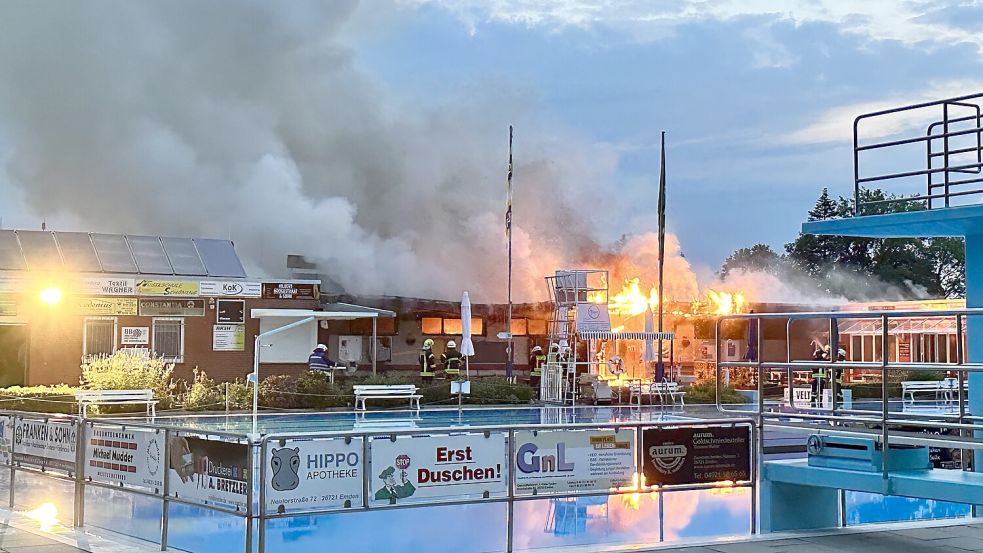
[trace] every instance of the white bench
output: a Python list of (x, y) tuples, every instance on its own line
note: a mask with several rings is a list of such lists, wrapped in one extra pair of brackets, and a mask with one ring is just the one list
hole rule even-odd
[(148, 417), (156, 417), (156, 405), (158, 401), (154, 399), (153, 390), (147, 389), (140, 390), (80, 390), (76, 392), (75, 396), (79, 406), (79, 412), (83, 418), (87, 416), (88, 407), (94, 405), (134, 405), (145, 404)]
[(423, 396), (417, 393), (419, 389), (414, 385), (356, 385), (353, 387), (355, 396), (355, 411), (366, 411), (366, 399), (395, 399), (404, 398), (409, 399), (411, 408), (420, 409), (420, 400)]
[(902, 400), (906, 399), (906, 396), (910, 398), (911, 402), (915, 402), (915, 393), (934, 393), (937, 401), (946, 388), (943, 381), (902, 381)]

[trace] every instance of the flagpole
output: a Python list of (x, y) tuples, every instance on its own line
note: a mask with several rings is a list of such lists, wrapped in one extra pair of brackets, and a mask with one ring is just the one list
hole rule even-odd
[(658, 321), (658, 329), (659, 333), (656, 372), (656, 381), (662, 381), (665, 375), (665, 370), (663, 356), (663, 341), (661, 333), (663, 332), (664, 308), (664, 262), (665, 240), (666, 177), (665, 165), (666, 161), (665, 152), (665, 131), (661, 132), (661, 161), (658, 203), (658, 233), (659, 247), (658, 284), (658, 302), (659, 306)]
[(506, 222), (506, 231), (508, 242), (508, 300), (507, 323), (508, 341), (506, 367), (506, 379), (511, 382), (513, 378), (514, 352), (514, 343), (512, 333), (512, 314), (513, 310), (512, 299), (512, 200), (513, 196), (512, 191), (513, 161), (512, 154), (513, 132), (513, 126), (509, 125), (509, 155), (507, 179), (507, 199)]

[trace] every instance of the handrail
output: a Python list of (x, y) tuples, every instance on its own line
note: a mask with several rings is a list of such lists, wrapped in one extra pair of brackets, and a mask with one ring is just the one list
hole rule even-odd
[[(757, 326), (757, 358), (740, 361), (718, 361), (716, 373), (716, 408), (721, 413), (753, 415), (761, 437), (765, 426), (798, 425), (787, 421), (794, 418), (809, 424), (803, 430), (816, 432), (856, 434), (859, 430), (850, 430), (851, 425), (873, 425), (879, 427), (877, 439), (883, 450), (883, 477), (888, 478), (888, 457), (892, 438), (909, 445), (947, 445), (964, 449), (983, 444), (983, 437), (976, 437), (973, 431), (982, 428), (983, 414), (967, 414), (965, 374), (983, 372), (983, 363), (967, 363), (964, 348), (967, 317), (983, 316), (983, 307), (962, 309), (846, 312), (840, 311), (793, 313), (764, 313), (725, 315), (717, 319), (715, 329), (716, 357), (721, 358), (721, 326), (729, 321), (740, 321)], [(828, 360), (792, 360), (792, 320), (829, 320), (831, 336), (839, 320), (862, 319), (879, 319), (878, 331), (881, 341), (880, 360), (872, 362), (838, 361), (835, 356)], [(793, 372), (807, 369), (837, 371), (847, 369), (863, 369), (881, 372), (880, 411), (847, 409), (839, 408), (839, 384), (836, 376), (830, 377), (831, 407), (796, 405)], [(920, 362), (901, 362), (890, 360), (889, 341), (892, 324), (908, 318), (956, 318), (956, 363)], [(957, 396), (958, 413), (910, 414), (890, 411), (889, 377), (892, 371), (901, 370), (953, 371), (957, 373), (957, 384), (944, 392)], [(733, 368), (750, 369), (757, 383), (757, 401), (752, 411), (731, 409), (722, 404), (723, 372)], [(785, 319), (786, 361), (764, 361), (764, 332), (762, 320)], [(788, 381), (789, 399), (778, 412), (766, 408), (763, 391), (764, 371), (783, 370)], [(948, 436), (914, 435), (897, 427), (946, 429), (955, 434)], [(826, 423), (818, 427), (814, 423)]]
[[(921, 202), (930, 210), (937, 207), (932, 200), (943, 199), (942, 207), (950, 207), (952, 198), (983, 194), (983, 187), (966, 190), (953, 191), (951, 187), (982, 182), (983, 179), (954, 180), (950, 178), (951, 173), (980, 174), (983, 170), (983, 92), (956, 97), (880, 110), (856, 116), (853, 123), (854, 172), (854, 216), (863, 216), (865, 207), (881, 204)], [(861, 155), (867, 152), (881, 151), (913, 145), (925, 143), (925, 166), (921, 169), (883, 174), (861, 176)], [(921, 176), (925, 176), (927, 195), (917, 194), (876, 201), (862, 201), (860, 185)], [(924, 134), (893, 139), (861, 143), (860, 126), (862, 122), (873, 120), (886, 123), (882, 128), (911, 127), (913, 117), (927, 123)], [(950, 139), (976, 135), (975, 146), (951, 146)], [(975, 163), (952, 164), (952, 157), (974, 153)], [(949, 108), (961, 108), (975, 110), (974, 115), (952, 116)], [(935, 115), (915, 115), (924, 111), (941, 108), (941, 113), (932, 110)], [(932, 177), (938, 174), (942, 175), (942, 182), (936, 182)], [(941, 141), (941, 151), (936, 151), (933, 147)], [(932, 161), (941, 158), (941, 166), (936, 166)], [(935, 189), (942, 189), (942, 193), (937, 195), (932, 194)], [(953, 124), (964, 128), (968, 123), (969, 128), (952, 129)], [(943, 132), (936, 132), (940, 126)]]

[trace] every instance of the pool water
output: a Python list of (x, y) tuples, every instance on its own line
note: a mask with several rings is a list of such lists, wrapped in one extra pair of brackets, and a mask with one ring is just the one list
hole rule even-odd
[[(403, 430), (449, 427), (499, 426), (509, 425), (629, 422), (662, 422), (690, 418), (682, 410), (655, 406), (630, 407), (622, 406), (600, 407), (546, 407), (440, 409), (410, 410), (392, 410), (360, 412), (288, 413), (263, 413), (259, 416), (258, 431), (262, 434), (274, 433)], [(252, 417), (249, 413), (224, 415), (195, 415), (175, 417), (157, 417), (157, 423), (169, 426), (238, 433), (252, 432)]]

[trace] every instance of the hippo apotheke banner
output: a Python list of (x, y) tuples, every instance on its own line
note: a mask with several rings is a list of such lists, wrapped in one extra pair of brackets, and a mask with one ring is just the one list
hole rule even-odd
[(362, 482), (363, 472), (363, 438), (352, 438), (347, 444), (344, 438), (317, 440), (289, 440), (282, 444), (275, 440), (266, 443), (265, 462), (265, 508), (267, 513), (299, 512), (330, 509), (359, 508), (363, 506)]
[(631, 486), (635, 469), (634, 431), (630, 429), (621, 429), (617, 431), (574, 430), (544, 431), (520, 431), (515, 434), (516, 444), (514, 461), (516, 494), (523, 495), (570, 492), (603, 491), (614, 488)]
[(710, 483), (728, 481), (746, 481), (750, 479), (750, 426), (710, 426), (694, 428), (653, 428), (643, 430), (643, 473), (647, 485), (673, 485)]
[(168, 491), (170, 495), (182, 499), (203, 504), (245, 508), (249, 478), (247, 466), (248, 449), (246, 444), (212, 440), (194, 436), (170, 436), (168, 443), (168, 462), (169, 472)]
[(370, 498), (372, 504), (378, 505), (453, 499), (487, 495), (492, 496), (506, 494), (508, 484), (506, 438), (502, 433), (414, 437), (399, 437), (394, 441), (388, 437), (374, 438), (371, 443)]

